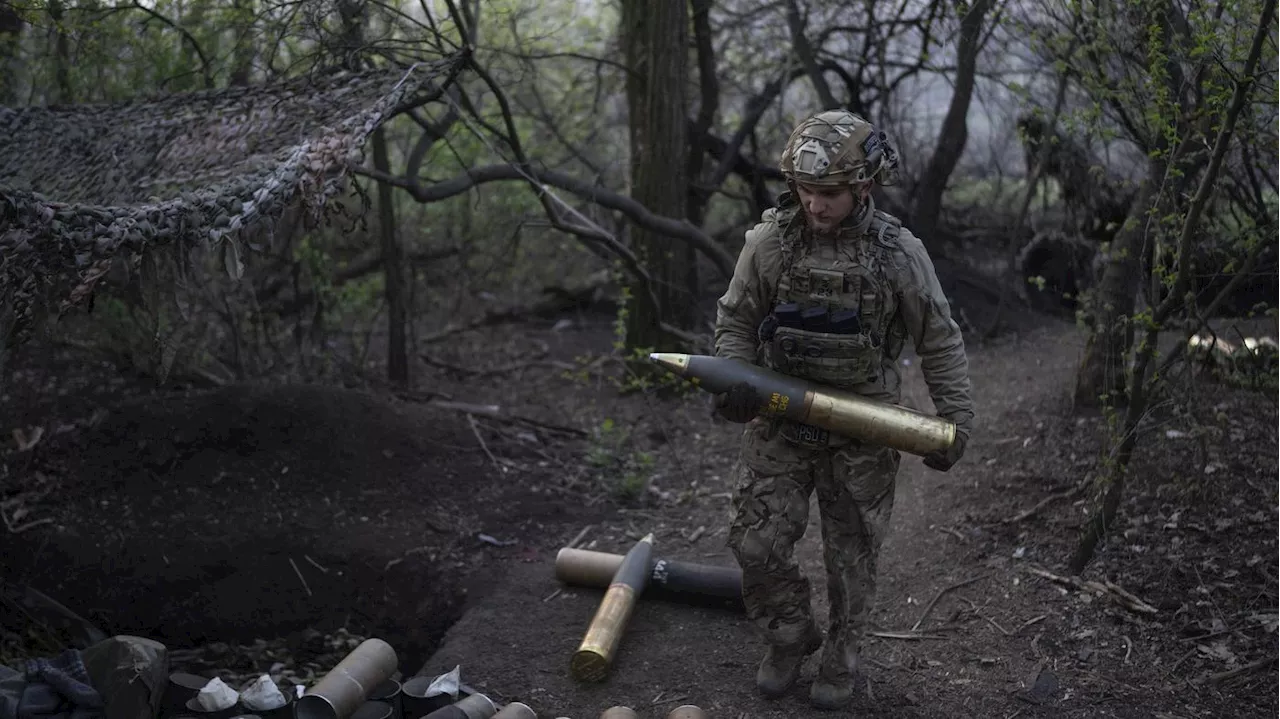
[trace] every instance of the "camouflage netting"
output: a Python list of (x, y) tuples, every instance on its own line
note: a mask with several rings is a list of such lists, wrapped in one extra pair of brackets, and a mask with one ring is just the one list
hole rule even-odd
[(59, 302), (63, 310), (84, 300), (116, 259), (135, 260), (149, 246), (172, 244), (226, 248), (233, 274), (240, 265), (238, 244), (251, 232), (271, 232), (287, 207), (301, 206), (311, 219), (320, 217), (326, 200), (343, 190), (350, 162), (359, 162), (367, 136), (399, 107), (451, 80), (456, 75), (458, 57), (411, 67), (304, 77), (273, 85), (219, 90), (107, 105), (18, 108), (0, 108), (0, 330), (9, 329), (11, 341), (22, 339), (46, 304)]

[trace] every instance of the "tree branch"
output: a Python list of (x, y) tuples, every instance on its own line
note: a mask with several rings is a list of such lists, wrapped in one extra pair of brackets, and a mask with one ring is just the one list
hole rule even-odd
[(1237, 121), (1250, 95), (1254, 82), (1254, 73), (1260, 58), (1262, 48), (1269, 34), (1277, 0), (1265, 0), (1261, 20), (1253, 40), (1242, 78), (1236, 83), (1228, 112), (1216, 139), (1210, 160), (1188, 210), (1178, 242), (1177, 273), (1173, 289), (1155, 311), (1153, 318), (1156, 325), (1161, 325), (1183, 300), (1191, 277), (1192, 240), (1199, 227), (1200, 219), (1216, 185), (1217, 177), (1228, 150)]
[[(633, 199), (587, 182), (562, 172), (531, 167), (521, 168), (511, 164), (483, 166), (471, 169), (466, 174), (424, 187), (414, 178), (388, 176), (368, 168), (354, 168), (353, 172), (381, 181), (388, 182), (407, 191), (417, 201), (424, 204), (441, 201), (460, 194), (478, 185), (496, 181), (526, 180), (531, 177), (537, 182), (571, 192), (602, 207), (620, 212), (641, 227), (689, 242), (711, 259), (722, 276), (731, 278), (736, 261), (706, 233), (684, 221), (654, 214)], [(535, 184), (536, 191), (541, 196), (547, 196), (544, 186)]]
[(823, 69), (816, 61), (814, 51), (805, 33), (805, 20), (801, 15), (797, 0), (788, 0), (786, 9), (788, 25), (791, 33), (793, 48), (813, 85), (823, 109), (836, 109), (840, 107), (823, 75)]
[(187, 44), (189, 44), (197, 55), (201, 63), (205, 89), (213, 89), (215, 85), (209, 60), (198, 41), (185, 29), (154, 9), (150, 8), (135, 0), (131, 7), (142, 12), (179, 33)]

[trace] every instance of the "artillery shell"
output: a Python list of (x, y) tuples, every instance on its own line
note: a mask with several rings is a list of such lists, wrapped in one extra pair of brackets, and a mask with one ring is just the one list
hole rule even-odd
[(579, 681), (602, 681), (607, 674), (639, 594), (644, 590), (649, 576), (648, 567), (652, 549), (653, 535), (649, 534), (634, 545), (627, 553), (614, 576), (580, 645), (570, 661), (570, 672)]
[(689, 380), (706, 391), (718, 394), (743, 381), (754, 387), (761, 401), (760, 414), (768, 417), (785, 418), (823, 428), (838, 434), (917, 455), (948, 449), (955, 441), (956, 425), (948, 420), (893, 404), (872, 400), (854, 393), (825, 386), (744, 362), (720, 357), (671, 353), (652, 353), (650, 359), (674, 374)]

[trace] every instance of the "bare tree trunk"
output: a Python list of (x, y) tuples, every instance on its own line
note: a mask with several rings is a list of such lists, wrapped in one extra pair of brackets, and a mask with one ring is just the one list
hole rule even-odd
[(1143, 258), (1149, 227), (1149, 212), (1158, 199), (1162, 164), (1153, 161), (1126, 221), (1111, 243), (1110, 256), (1091, 303), (1094, 310), (1093, 327), (1087, 339), (1083, 358), (1075, 376), (1074, 404), (1079, 410), (1126, 403), (1126, 359), (1134, 335), (1130, 321), (1135, 309), (1137, 295), (1143, 280)]
[(255, 0), (234, 0), (233, 5), (235, 16), (232, 28), (234, 47), (229, 79), (229, 86), (247, 86), (251, 78), (253, 62), (256, 55), (257, 47), (255, 36), (256, 15), (257, 9)]
[[(654, 213), (677, 218), (686, 216), (687, 180), (686, 102), (684, 94), (690, 17), (686, 1), (650, 2), (646, 0), (623, 0), (622, 29), (630, 73), (626, 84), (629, 110), (632, 197)], [(632, 305), (626, 318), (627, 345), (630, 349), (659, 346), (665, 338), (660, 326), (663, 321), (679, 327), (689, 327), (694, 315), (695, 299), (690, 293), (688, 272), (697, 259), (691, 246), (634, 226), (630, 232), (635, 252), (649, 272), (658, 304), (657, 308), (645, 299), (647, 293), (640, 287), (631, 287)]]
[(697, 116), (690, 130), (688, 180), (689, 190), (687, 218), (691, 224), (701, 227), (705, 218), (705, 212), (711, 196), (711, 188), (702, 185), (702, 176), (706, 157), (710, 150), (708, 134), (713, 125), (719, 102), (720, 91), (716, 70), (716, 59), (709, 16), (713, 0), (690, 0), (693, 17), (694, 40), (697, 56), (700, 94), (700, 101)]
[(48, 14), (53, 23), (55, 36), (54, 66), (55, 84), (54, 93), (50, 104), (67, 104), (74, 101), (70, 78), (69, 38), (65, 28), (62, 23), (65, 8), (62, 0), (50, 0), (47, 7)]
[(789, 0), (786, 4), (787, 21), (792, 38), (793, 50), (810, 78), (823, 110), (838, 109), (840, 106), (823, 74), (823, 70), (816, 61), (815, 54), (806, 34), (805, 19), (802, 15), (797, 0)]
[(20, 78), (22, 74), (21, 43), (25, 22), (15, 8), (5, 3), (0, 3), (0, 105), (15, 106), (20, 105), (21, 95)]
[(942, 196), (967, 142), (967, 113), (970, 105), (975, 82), (976, 66), (984, 17), (991, 6), (992, 0), (977, 0), (961, 19), (957, 72), (953, 96), (939, 133), (938, 144), (916, 192), (916, 200), (911, 219), (913, 232), (927, 244), (932, 242), (941, 208)]
[[(388, 347), (387, 368), (389, 381), (403, 387), (409, 385), (409, 368), (406, 339), (407, 310), (404, 283), (403, 253), (396, 232), (393, 198), (393, 188), (388, 182), (378, 182), (379, 232), (384, 273), (384, 293), (388, 314)], [(372, 138), (375, 169), (388, 174), (390, 169), (384, 129), (380, 127), (374, 131)]]

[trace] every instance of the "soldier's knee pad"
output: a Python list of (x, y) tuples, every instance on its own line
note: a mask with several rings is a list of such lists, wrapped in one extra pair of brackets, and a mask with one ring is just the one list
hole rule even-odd
[(760, 570), (765, 569), (775, 563), (774, 548), (774, 537), (769, 533), (763, 533), (757, 529), (749, 529), (741, 534), (741, 538), (731, 548), (741, 567), (745, 570), (755, 569)]

